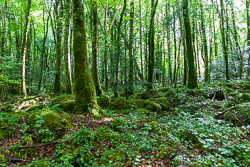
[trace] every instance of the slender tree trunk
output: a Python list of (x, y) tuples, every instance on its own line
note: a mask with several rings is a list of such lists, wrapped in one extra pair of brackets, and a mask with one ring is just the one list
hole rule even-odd
[(142, 13), (141, 4), (141, 0), (139, 1), (140, 15), (140, 47), (141, 61), (141, 67), (142, 79), (143, 81), (144, 74), (143, 69), (144, 71), (143, 66), (143, 58), (142, 43), (142, 15), (141, 11)]
[(128, 93), (129, 95), (133, 94), (134, 89), (133, 84), (133, 80), (134, 80), (133, 76), (134, 72), (134, 65), (133, 48), (133, 43), (134, 43), (133, 39), (134, 17), (134, 0), (132, 0), (130, 6), (130, 24), (129, 41), (129, 71), (128, 86), (129, 86), (128, 89)]
[(203, 37), (202, 36), (203, 40), (204, 52), (205, 63), (204, 61), (205, 67), (205, 83), (207, 83), (209, 79), (209, 74), (208, 70), (209, 72), (208, 65), (208, 51), (207, 42), (206, 33), (205, 26), (204, 21), (205, 23), (204, 17), (204, 13), (202, 4), (200, 1), (201, 15), (201, 25)]
[(107, 23), (107, 16), (108, 4), (108, 0), (107, 1), (107, 7), (105, 9), (105, 17), (104, 26), (106, 27), (104, 27), (105, 43), (105, 49), (104, 56), (105, 72), (105, 87), (107, 91), (109, 89), (108, 82), (108, 64), (107, 51), (108, 47), (107, 49), (108, 44), (107, 39), (107, 29), (106, 31)]
[[(250, 47), (250, 11), (249, 4), (249, 0), (246, 0), (246, 6), (247, 20), (247, 40), (246, 38), (247, 42), (247, 46)], [(249, 52), (248, 65), (250, 65), (250, 54)], [(249, 75), (248, 77), (250, 77), (250, 69), (249, 72), (248, 76)]]
[[(7, 4), (7, 0), (5, 0), (4, 10), (2, 14), (2, 34), (1, 49), (1, 56), (0, 60), (1, 58), (0, 63), (2, 64), (4, 63), (3, 58), (5, 57), (5, 53), (6, 37), (6, 16)], [(3, 91), (3, 84), (0, 84), (0, 100), (4, 99), (2, 97), (2, 96), (4, 92)], [(2, 69), (0, 69), (1, 72), (0, 72), (3, 76), (4, 70), (3, 66)], [(0, 81), (1, 81), (6, 82), (4, 81), (1, 78)]]
[(73, 11), (74, 17), (73, 21), (74, 25), (74, 41), (73, 46), (75, 65), (74, 64), (75, 72), (75, 101), (76, 105), (74, 111), (77, 112), (86, 112), (91, 110), (94, 115), (98, 113), (99, 109), (98, 105), (97, 104), (96, 92), (93, 80), (92, 79), (91, 74), (89, 69), (89, 65), (87, 53), (86, 30), (85, 24), (84, 5), (83, 5), (81, 0), (73, 0), (73, 7), (74, 7)]
[(185, 26), (186, 36), (187, 52), (187, 56), (189, 69), (188, 82), (187, 87), (193, 89), (191, 88), (196, 88), (198, 85), (197, 80), (197, 76), (195, 68), (194, 61), (193, 48), (191, 38), (191, 31), (189, 19), (188, 8), (188, 0), (183, 0), (183, 14)]
[(150, 22), (149, 39), (149, 50), (148, 67), (148, 89), (153, 89), (153, 82), (154, 66), (155, 62), (154, 51), (154, 46), (155, 48), (154, 43), (154, 17), (156, 12), (156, 8), (158, 3), (158, 0), (156, 0), (156, 2), (154, 5), (154, 0), (151, 0), (151, 18)]
[(126, 8), (127, 4), (127, 0), (124, 0), (123, 8), (122, 11), (119, 23), (117, 29), (117, 46), (116, 61), (116, 70), (115, 72), (116, 74), (115, 89), (114, 93), (115, 97), (118, 97), (118, 90), (119, 74), (119, 65), (121, 50), (121, 29), (123, 18)]
[(64, 41), (64, 63), (65, 79), (66, 91), (64, 91), (68, 94), (72, 94), (74, 92), (72, 91), (71, 78), (70, 71), (71, 71), (69, 67), (70, 67), (70, 53), (69, 38), (70, 28), (69, 23), (70, 25), (70, 11), (71, 7), (70, 6), (71, 2), (70, 0), (66, 0), (65, 3), (65, 24)]
[(220, 24), (221, 28), (222, 44), (223, 53), (225, 62), (226, 70), (226, 79), (229, 80), (230, 78), (229, 79), (228, 63), (228, 56), (225, 36), (224, 20), (224, 5), (223, 0), (220, 0), (221, 10), (221, 15), (220, 22), (221, 22)]
[(22, 46), (21, 55), (21, 64), (22, 62), (21, 71), (21, 75), (20, 92), (20, 97), (23, 98), (25, 96), (27, 96), (25, 82), (25, 69), (26, 53), (26, 47), (28, 34), (29, 28), (29, 20), (31, 4), (31, 0), (28, 0), (27, 8), (26, 11), (25, 20), (26, 20), (25, 22), (24, 33)]
[[(57, 10), (59, 10), (59, 13), (56, 11), (56, 19), (57, 24), (56, 39), (57, 37), (56, 44), (56, 68), (55, 81), (54, 90), (55, 94), (60, 94), (62, 93), (61, 80), (61, 62), (62, 52), (61, 48), (62, 34), (62, 23), (60, 19), (61, 17), (62, 19), (62, 1), (60, 0), (56, 0), (56, 9)], [(61, 4), (61, 9), (60, 6), (60, 2)]]
[(97, 96), (101, 95), (103, 92), (100, 85), (99, 76), (97, 60), (97, 42), (98, 44), (97, 37), (97, 33), (98, 29), (97, 24), (98, 17), (97, 12), (97, 5), (96, 0), (92, 0), (92, 10), (93, 22), (92, 41), (92, 72), (93, 80), (95, 85)]

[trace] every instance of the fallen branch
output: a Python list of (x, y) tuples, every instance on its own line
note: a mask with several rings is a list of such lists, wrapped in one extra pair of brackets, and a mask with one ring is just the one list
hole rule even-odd
[(10, 162), (31, 162), (31, 160), (20, 159), (16, 159), (14, 158), (10, 160), (12, 161)]
[(36, 145), (26, 146), (16, 147), (14, 148), (22, 149), (33, 148), (37, 147), (41, 147), (49, 145), (59, 144), (63, 143), (67, 143), (69, 141), (56, 141), (58, 142), (53, 142), (47, 143)]
[(222, 106), (221, 106), (225, 111), (222, 112), (222, 114), (226, 113), (227, 112), (231, 115), (240, 123), (244, 126), (246, 126), (244, 123), (231, 112), (228, 110), (230, 110), (236, 107), (237, 106), (234, 106), (228, 109), (226, 109)]

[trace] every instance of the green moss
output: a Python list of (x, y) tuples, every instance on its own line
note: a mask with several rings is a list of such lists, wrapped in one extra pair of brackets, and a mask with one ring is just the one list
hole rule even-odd
[(101, 95), (97, 98), (97, 102), (100, 107), (104, 108), (108, 108), (110, 103), (109, 98), (107, 95), (101, 94), (103, 95)]
[(0, 161), (3, 162), (5, 158), (4, 155), (0, 154)]
[[(14, 155), (16, 158), (25, 158), (29, 155), (33, 154), (34, 153), (34, 149), (33, 148), (29, 148), (27, 149), (21, 149), (16, 151)], [(21, 141), (20, 146), (30, 146), (34, 144), (31, 136), (25, 138)]]
[(121, 130), (121, 126), (125, 124), (123, 120), (121, 119), (115, 119), (111, 124), (112, 130), (113, 128), (116, 132), (117, 131)]
[(39, 101), (39, 99), (35, 96), (31, 96), (27, 97), (21, 100), (20, 102), (22, 105), (23, 102), (32, 100)]
[(35, 106), (30, 106), (28, 109), (29, 112), (32, 111), (41, 109), (45, 106), (43, 105), (33, 105)]
[(167, 109), (167, 108), (169, 105), (168, 100), (166, 98), (162, 97), (160, 98), (156, 98), (150, 99), (148, 100), (156, 103), (160, 105), (162, 109)]
[(158, 104), (154, 102), (148, 100), (136, 99), (135, 102), (137, 106), (137, 108), (142, 108), (148, 110), (155, 111), (159, 111), (161, 110), (161, 106)]
[(133, 102), (122, 97), (120, 97), (116, 98), (113, 102), (111, 102), (109, 107), (112, 111), (113, 110), (128, 109), (132, 107), (133, 103)]
[(228, 110), (232, 113), (226, 112), (223, 116), (223, 118), (228, 121), (232, 122), (237, 125), (241, 125), (238, 120), (236, 120), (234, 116), (232, 115), (234, 115), (239, 119), (245, 124), (250, 124), (250, 103), (245, 103), (241, 104), (236, 104), (238, 105), (231, 107), (233, 108)]
[(28, 166), (30, 167), (50, 167), (50, 166), (49, 162), (45, 161), (40, 161), (38, 162), (33, 162), (33, 163)]
[(145, 91), (141, 93), (141, 99), (148, 99), (152, 98), (163, 97), (165, 94), (164, 93), (157, 90), (152, 90), (154, 89), (150, 90), (145, 90)]
[(68, 112), (72, 112), (74, 110), (75, 104), (74, 96), (72, 95), (61, 95), (63, 96), (59, 96), (53, 99), (51, 103), (52, 106), (58, 104), (60, 105), (58, 106), (62, 109), (64, 110), (62, 111)]
[(44, 109), (33, 113), (34, 114), (30, 115), (28, 123), (30, 124), (32, 128), (36, 129), (36, 130), (41, 133), (36, 133), (38, 134), (38, 138), (40, 141), (53, 138), (57, 139), (63, 136), (65, 132), (67, 127), (71, 127), (71, 125), (67, 118), (66, 119), (66, 114), (59, 115), (59, 114), (54, 111)]
[(237, 95), (236, 98), (237, 101), (248, 102), (250, 101), (250, 93), (241, 93)]
[(126, 152), (122, 151), (123, 150), (111, 149), (113, 150), (109, 150), (103, 153), (103, 155), (100, 160), (100, 165), (106, 165), (111, 163), (115, 161), (118, 161), (126, 157), (127, 156)]

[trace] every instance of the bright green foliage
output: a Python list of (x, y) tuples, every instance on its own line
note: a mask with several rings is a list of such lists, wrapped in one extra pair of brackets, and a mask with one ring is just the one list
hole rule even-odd
[[(30, 148), (26, 149), (21, 149), (16, 151), (14, 155), (16, 158), (21, 158), (19, 159), (24, 158), (25, 158), (29, 155), (34, 154), (34, 150), (35, 152), (34, 148)], [(34, 144), (31, 136), (27, 136), (29, 137), (26, 137), (22, 139), (20, 145), (18, 146), (32, 146)]]
[(66, 116), (66, 114), (59, 114), (55, 111), (51, 110), (49, 110), (43, 109), (45, 110), (40, 110), (33, 113), (29, 116), (29, 120), (28, 123), (30, 126), (38, 131), (37, 136), (40, 141), (46, 142), (51, 141), (57, 139), (61, 137), (65, 134), (66, 129), (71, 127), (71, 125)]

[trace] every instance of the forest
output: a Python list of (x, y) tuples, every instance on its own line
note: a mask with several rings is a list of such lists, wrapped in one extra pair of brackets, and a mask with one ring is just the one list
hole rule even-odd
[(250, 4), (249, 0), (0, 0), (0, 159), (0, 167), (22, 166), (35, 167), (83, 167), (87, 166), (114, 167), (136, 166), (141, 167), (175, 167), (250, 167), (250, 161)]

